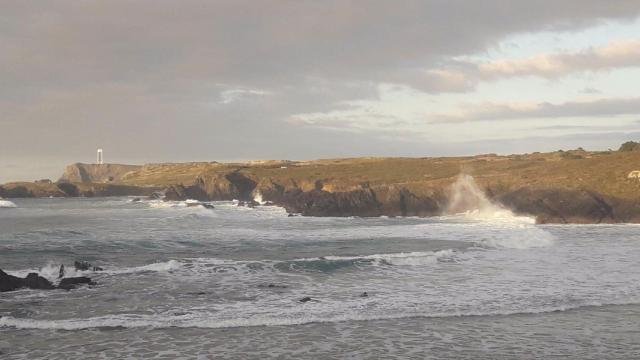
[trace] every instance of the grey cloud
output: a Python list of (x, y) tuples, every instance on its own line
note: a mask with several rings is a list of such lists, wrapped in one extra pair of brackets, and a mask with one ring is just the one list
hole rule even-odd
[[(454, 92), (465, 92), (473, 90), (482, 81), (494, 81), (507, 78), (526, 77), (531, 76), (549, 79), (557, 79), (571, 74), (588, 71), (592, 72), (631, 67), (640, 67), (640, 40), (614, 41), (606, 46), (585, 49), (580, 51), (564, 53), (540, 54), (529, 58), (513, 60), (501, 60), (493, 62), (479, 63), (452, 61), (444, 67), (438, 69), (422, 70), (414, 70), (411, 74), (397, 77), (399, 81), (410, 84), (416, 88), (431, 93)], [(596, 89), (587, 87), (581, 91), (586, 94), (595, 94), (600, 92)]]
[(444, 122), (457, 123), (476, 121), (499, 120), (512, 120), (546, 118), (579, 117), (594, 117), (636, 114), (640, 113), (640, 98), (612, 98), (589, 101), (575, 101), (556, 104), (547, 102), (536, 104), (494, 104), (490, 103), (478, 105), (471, 105), (462, 115), (433, 115), (433, 123), (440, 123)]
[(595, 88), (591, 87), (586, 87), (580, 91), (583, 94), (591, 95), (595, 94), (599, 94), (602, 93), (601, 91)]
[[(447, 84), (440, 80), (448, 74), (421, 70), (438, 68), (448, 57), (479, 52), (513, 33), (544, 30), (566, 31), (589, 26), (607, 19), (622, 20), (636, 18), (640, 9), (634, 2), (588, 0), (546, 1), (402, 1), (248, 1), (163, 0), (145, 1), (37, 1), (5, 0), (0, 13), (0, 115), (0, 166), (18, 157), (39, 167), (44, 166), (36, 160), (46, 153), (50, 164), (92, 160), (94, 147), (103, 145), (110, 160), (126, 162), (233, 159), (244, 158), (349, 156), (388, 153), (391, 144), (364, 132), (356, 138), (320, 129), (309, 129), (285, 123), (291, 114), (342, 109), (350, 99), (376, 99), (379, 82), (398, 82), (436, 91), (465, 88), (465, 82)], [(220, 105), (220, 101), (233, 90), (268, 92), (269, 96), (241, 96)]]

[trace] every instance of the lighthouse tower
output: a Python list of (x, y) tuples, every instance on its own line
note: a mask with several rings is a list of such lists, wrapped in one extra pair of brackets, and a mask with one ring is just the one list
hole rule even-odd
[(102, 148), (98, 148), (97, 151), (97, 164), (102, 165), (104, 163), (103, 154), (103, 150)]

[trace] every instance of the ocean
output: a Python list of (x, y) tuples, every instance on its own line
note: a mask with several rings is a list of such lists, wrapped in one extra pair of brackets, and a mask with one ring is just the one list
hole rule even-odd
[[(640, 359), (640, 225), (536, 225), (531, 218), (515, 216), (507, 211), (494, 210), (428, 218), (323, 218), (288, 216), (285, 210), (274, 206), (240, 207), (231, 202), (214, 202), (215, 209), (187, 206), (185, 202), (134, 201), (125, 198), (15, 199), (16, 208), (0, 208), (0, 269), (19, 277), (35, 270), (56, 283), (60, 264), (64, 264), (68, 276), (90, 276), (98, 285), (70, 290), (22, 290), (0, 293), (0, 359), (179, 359), (262, 359), (266, 358), (303, 359)], [(104, 271), (74, 271), (74, 260), (88, 261)]]

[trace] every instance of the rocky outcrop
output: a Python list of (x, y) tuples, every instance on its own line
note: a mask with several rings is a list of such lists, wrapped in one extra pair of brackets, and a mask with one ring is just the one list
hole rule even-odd
[(628, 178), (629, 172), (636, 170), (640, 161), (640, 151), (591, 152), (578, 150), (505, 156), (492, 155), (452, 158), (374, 158), (334, 159), (298, 162), (284, 162), (272, 161), (237, 164), (207, 163), (158, 164), (127, 168), (117, 165), (95, 165), (75, 164), (67, 168), (64, 178), (73, 181), (54, 184), (36, 184), (30, 183), (6, 184), (0, 187), (0, 197), (149, 195), (156, 190), (166, 190), (166, 200), (187, 200), (211, 201), (237, 199), (243, 204), (253, 205), (253, 199), (262, 204), (269, 203), (285, 207), (289, 213), (313, 216), (434, 216), (452, 211), (450, 188), (462, 170), (466, 169), (478, 185), (478, 192), (518, 213), (535, 216), (540, 223), (585, 223), (640, 222), (640, 181)]
[(603, 223), (636, 222), (640, 219), (640, 203), (629, 201), (625, 201), (584, 190), (556, 189), (538, 189), (524, 188), (498, 195), (494, 199), (517, 213), (532, 215), (536, 217), (538, 223)]
[(3, 184), (0, 188), (0, 197), (9, 198), (20, 198), (43, 197), (63, 197), (67, 196), (65, 192), (60, 189), (56, 184), (20, 182)]
[(159, 189), (155, 187), (136, 186), (116, 184), (104, 184), (100, 183), (84, 184), (74, 184), (78, 190), (78, 196), (87, 197), (97, 197), (120, 196), (149, 196)]
[(238, 199), (241, 200), (247, 200), (252, 199), (252, 192), (256, 185), (256, 182), (236, 171), (224, 174), (206, 175), (199, 176), (191, 185), (185, 185), (181, 184), (169, 186), (165, 192), (165, 200), (177, 201), (190, 199), (202, 201), (217, 201)]
[[(79, 277), (65, 278), (61, 279), (57, 287), (53, 285), (50, 281), (45, 278), (40, 276), (36, 273), (30, 273), (24, 278), (17, 277), (6, 273), (0, 269), (0, 292), (14, 291), (22, 288), (26, 288), (40, 290), (47, 290), (60, 289), (69, 290), (74, 289), (79, 285), (97, 285), (89, 277)], [(61, 266), (61, 276), (64, 273)]]
[(1, 270), (0, 271), (0, 292), (13, 291), (21, 288), (25, 288), (46, 290), (50, 290), (56, 288), (51, 282), (35, 273), (29, 273), (26, 278), (22, 278), (10, 275)]
[(99, 267), (95, 266), (94, 266), (90, 263), (86, 261), (74, 261), (74, 267), (76, 271), (88, 271), (90, 270), (95, 272), (96, 271), (102, 271), (103, 269)]
[(119, 182), (126, 174), (140, 170), (143, 166), (134, 165), (112, 164), (90, 164), (76, 163), (66, 167), (63, 174), (58, 181), (60, 182), (81, 183), (102, 183)]
[(160, 188), (154, 187), (133, 186), (127, 185), (96, 183), (75, 183), (61, 182), (53, 184), (43, 183), (30, 183), (23, 182), (19, 183), (10, 183), (0, 186), (0, 197), (11, 198), (57, 197), (93, 197), (116, 196), (145, 196), (150, 195)]
[(70, 278), (63, 278), (58, 285), (59, 290), (60, 289), (69, 290), (75, 289), (77, 286), (82, 285), (97, 285), (90, 278), (86, 277), (72, 277)]

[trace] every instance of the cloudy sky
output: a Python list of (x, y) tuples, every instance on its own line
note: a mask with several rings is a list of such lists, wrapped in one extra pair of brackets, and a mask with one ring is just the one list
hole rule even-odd
[(622, 141), (640, 138), (640, 0), (532, 0), (296, 1), (87, 0), (49, 1), (0, 0), (0, 182), (59, 176), (65, 163), (94, 161), (96, 147), (104, 147), (107, 162), (136, 163), (168, 161), (230, 161), (254, 159), (304, 159), (357, 156), (434, 156), (485, 153), (514, 153), (577, 148), (600, 149), (617, 148)]

